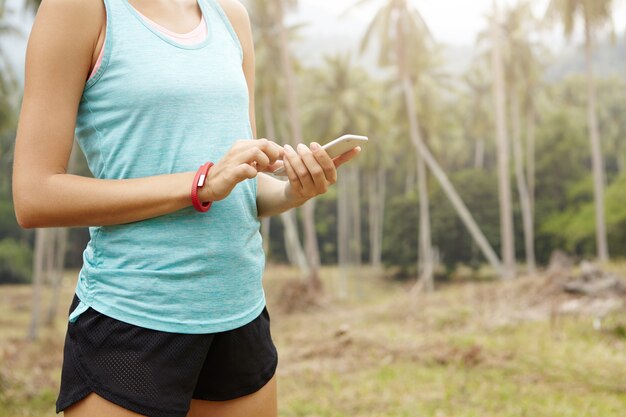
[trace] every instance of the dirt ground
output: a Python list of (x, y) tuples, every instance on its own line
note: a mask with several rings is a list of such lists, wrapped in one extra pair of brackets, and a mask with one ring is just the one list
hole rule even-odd
[[(279, 416), (365, 416), (403, 416), (412, 417), (481, 416), (574, 416), (623, 417), (626, 404), (626, 298), (618, 293), (591, 297), (562, 292), (562, 281), (548, 274), (538, 277), (523, 277), (511, 282), (468, 282), (440, 285), (435, 293), (410, 297), (411, 282), (399, 283), (385, 278), (383, 273), (366, 268), (348, 272), (347, 281), (341, 281), (338, 268), (323, 269), (324, 296), (299, 303), (298, 274), (291, 268), (269, 265), (264, 278), (273, 336), (279, 352)], [(52, 416), (58, 387), (66, 316), (75, 283), (76, 271), (68, 271), (64, 280), (61, 306), (52, 326), (43, 326), (36, 343), (25, 340), (30, 316), (31, 289), (27, 286), (0, 286), (0, 416)], [(612, 269), (624, 275), (626, 265), (612, 265)], [(49, 292), (45, 291), (43, 311), (48, 304)], [(346, 297), (338, 297), (340, 288), (346, 288)]]

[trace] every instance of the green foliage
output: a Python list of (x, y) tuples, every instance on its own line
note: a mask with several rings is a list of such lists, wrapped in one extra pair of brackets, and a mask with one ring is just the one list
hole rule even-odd
[(32, 271), (32, 252), (29, 246), (9, 238), (0, 240), (0, 284), (13, 283), (27, 283), (31, 281)]
[(406, 277), (412, 275), (416, 275), (417, 261), (418, 231), (418, 197), (414, 194), (402, 195), (394, 198), (389, 202), (385, 212), (382, 257), (384, 264), (388, 267), (398, 267), (398, 277)]
[(12, 238), (18, 240), (24, 236), (25, 232), (19, 225), (16, 219), (13, 204), (11, 200), (2, 198), (0, 201), (0, 239), (5, 238)]
[(337, 243), (337, 187), (332, 187), (328, 193), (318, 198), (315, 208), (316, 218), (316, 224), (315, 224), (320, 252), (320, 257), (323, 264), (335, 264), (338, 262)]
[[(383, 245), (383, 259), (388, 267), (397, 267), (399, 277), (415, 275), (417, 259), (419, 199), (414, 193), (394, 198), (387, 206), (385, 214), (385, 231)], [(432, 183), (430, 185), (431, 228), (433, 245), (438, 248), (443, 264), (451, 271), (458, 262), (478, 266), (483, 260), (469, 233), (441, 188)], [(497, 251), (500, 245), (498, 200), (496, 178), (483, 171), (477, 170), (467, 170), (455, 174), (450, 178), (475, 219), (481, 226), (487, 238)]]
[[(589, 201), (578, 206), (573, 205), (563, 212), (552, 216), (543, 226), (542, 231), (560, 237), (566, 250), (584, 255), (591, 256), (595, 253), (595, 227), (594, 204)], [(606, 191), (607, 230), (610, 247), (615, 253), (626, 253), (626, 173), (613, 183)], [(589, 179), (584, 183), (590, 183)]]
[[(433, 189), (431, 200), (431, 216), (433, 245), (439, 249), (442, 261), (449, 270), (457, 263), (463, 263), (476, 266), (483, 262), (482, 256), (463, 223), (440, 187), (430, 187)], [(450, 179), (488, 240), (493, 246), (495, 251), (499, 251), (500, 243), (498, 198), (496, 177), (482, 170), (468, 170), (453, 174)]]
[(554, 222), (554, 216), (565, 212), (575, 204), (580, 204), (582, 200), (590, 201), (589, 193), (591, 185), (587, 179), (590, 174), (588, 144), (585, 133), (584, 116), (581, 112), (564, 109), (560, 109), (547, 114), (537, 133), (536, 174), (537, 182), (535, 204), (535, 224), (537, 225), (536, 250), (538, 261), (547, 262), (553, 250), (558, 249), (564, 249), (565, 241), (561, 232), (568, 226), (565, 217), (556, 228), (545, 225)]

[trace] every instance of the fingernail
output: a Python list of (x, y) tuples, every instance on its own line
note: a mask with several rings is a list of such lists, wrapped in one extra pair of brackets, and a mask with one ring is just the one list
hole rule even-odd
[(311, 142), (310, 149), (314, 151), (319, 150), (321, 147), (318, 143), (314, 142)]
[(290, 151), (294, 151), (292, 147), (289, 144), (285, 144), (284, 147), (284, 149)]
[(308, 148), (303, 144), (298, 144), (297, 147), (298, 151), (301, 152), (306, 151)]

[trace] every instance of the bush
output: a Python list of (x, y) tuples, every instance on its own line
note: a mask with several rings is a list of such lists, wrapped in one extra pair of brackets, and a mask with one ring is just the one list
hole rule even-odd
[(25, 231), (19, 226), (16, 219), (12, 201), (4, 196), (0, 196), (0, 239), (8, 238), (19, 239), (25, 235)]
[(0, 241), (0, 284), (17, 283), (27, 283), (31, 282), (32, 272), (32, 265), (33, 255), (31, 250), (27, 245), (11, 239), (4, 239)]

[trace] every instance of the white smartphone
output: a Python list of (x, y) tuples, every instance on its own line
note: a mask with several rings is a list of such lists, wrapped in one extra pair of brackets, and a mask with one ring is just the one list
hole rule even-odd
[[(349, 151), (358, 146), (362, 146), (368, 142), (368, 137), (348, 134), (340, 137), (322, 146), (322, 147), (328, 154), (331, 158), (335, 158)], [(273, 175), (280, 176), (284, 176), (287, 174), (283, 166), (272, 172)]]

